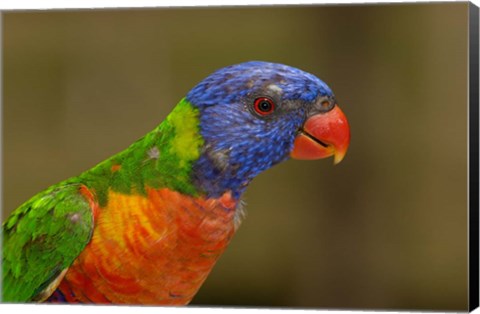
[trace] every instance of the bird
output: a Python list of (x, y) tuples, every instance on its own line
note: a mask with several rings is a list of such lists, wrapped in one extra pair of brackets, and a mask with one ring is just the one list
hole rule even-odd
[(2, 225), (3, 248), (2, 263), (3, 303), (34, 302), (157, 305), (185, 305), (189, 304), (230, 242), (245, 216), (244, 192), (254, 177), (273, 166), (289, 159), (313, 160), (331, 157), (336, 165), (345, 157), (350, 141), (350, 128), (346, 116), (339, 107), (334, 94), (328, 85), (311, 73), (284, 64), (261, 61), (248, 61), (218, 69), (201, 81), (182, 98), (158, 126), (125, 149), (78, 175), (46, 188), (21, 205), (9, 215)]

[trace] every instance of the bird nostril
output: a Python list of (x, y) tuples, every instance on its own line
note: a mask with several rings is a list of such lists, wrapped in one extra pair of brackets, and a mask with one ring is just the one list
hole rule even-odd
[(323, 96), (316, 100), (316, 101), (311, 111), (311, 115), (318, 113), (324, 113), (328, 112), (334, 108), (336, 103), (335, 98), (332, 96)]

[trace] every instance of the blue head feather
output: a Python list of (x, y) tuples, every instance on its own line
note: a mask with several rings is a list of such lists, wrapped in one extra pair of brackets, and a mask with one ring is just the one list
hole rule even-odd
[[(200, 131), (205, 143), (199, 158), (193, 167), (193, 178), (196, 186), (210, 197), (218, 197), (227, 191), (231, 191), (234, 197), (239, 198), (250, 181), (261, 172), (288, 158), (293, 146), (295, 136), (319, 98), (334, 97), (331, 89), (322, 81), (310, 73), (285, 65), (258, 61), (253, 61), (226, 67), (215, 72), (201, 82), (188, 93), (186, 97), (189, 102), (200, 110)], [(267, 117), (261, 117), (252, 110), (253, 101), (260, 96), (267, 96), (275, 101), (275, 113)]]

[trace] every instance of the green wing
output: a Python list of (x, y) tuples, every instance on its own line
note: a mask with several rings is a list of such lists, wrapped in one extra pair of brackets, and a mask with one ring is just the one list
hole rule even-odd
[(52, 291), (60, 281), (59, 276), (63, 275), (68, 268), (90, 240), (93, 228), (93, 213), (86, 198), (79, 192), (80, 184), (61, 184), (52, 187), (38, 194), (15, 210), (3, 224), (3, 255), (2, 259), (3, 269), (3, 302), (17, 302), (40, 301), (49, 296), (46, 290)]

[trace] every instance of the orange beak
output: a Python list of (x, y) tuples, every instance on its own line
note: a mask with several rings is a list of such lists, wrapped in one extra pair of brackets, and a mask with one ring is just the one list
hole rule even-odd
[(338, 164), (344, 157), (348, 148), (350, 140), (350, 130), (348, 122), (344, 114), (336, 104), (333, 109), (325, 113), (319, 113), (308, 118), (296, 138), (294, 143), (294, 147), (290, 154), (293, 159), (310, 160), (325, 158), (330, 156), (334, 156), (334, 164)]

